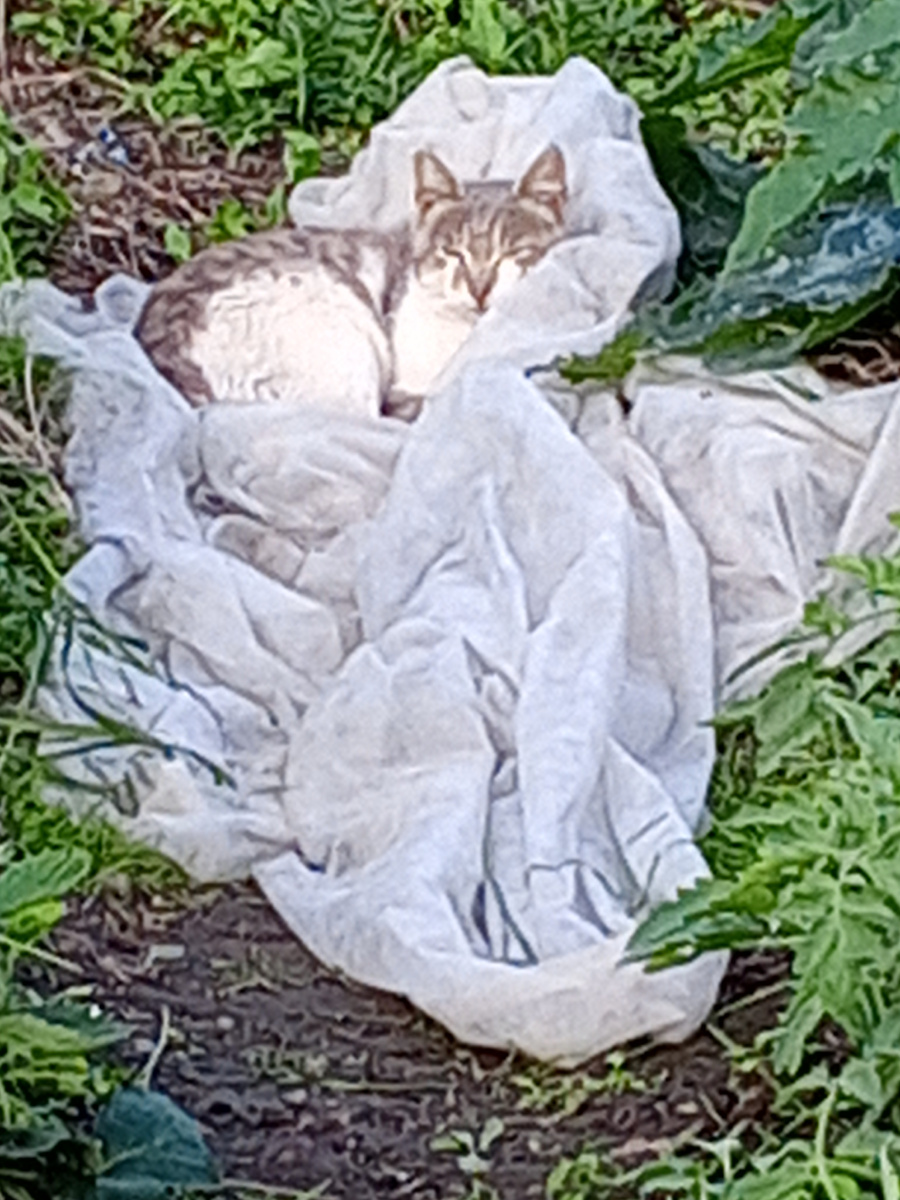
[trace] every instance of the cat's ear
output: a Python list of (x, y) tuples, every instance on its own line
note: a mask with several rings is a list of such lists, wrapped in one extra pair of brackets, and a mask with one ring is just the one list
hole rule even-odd
[(458, 181), (453, 174), (436, 155), (429, 151), (420, 150), (415, 153), (413, 161), (415, 188), (414, 193), (415, 205), (423, 217), (433, 205), (442, 200), (459, 200), (462, 195)]
[(516, 196), (521, 199), (529, 199), (550, 209), (558, 222), (562, 222), (564, 206), (567, 198), (566, 171), (564, 157), (556, 145), (550, 145), (534, 161), (520, 180), (516, 188)]

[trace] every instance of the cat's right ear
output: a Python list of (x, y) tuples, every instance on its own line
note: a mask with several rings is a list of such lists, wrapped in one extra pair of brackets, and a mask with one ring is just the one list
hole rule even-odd
[(443, 200), (459, 200), (462, 195), (458, 181), (452, 173), (434, 153), (420, 149), (414, 155), (413, 161), (415, 186), (414, 191), (415, 203), (422, 217), (437, 203)]

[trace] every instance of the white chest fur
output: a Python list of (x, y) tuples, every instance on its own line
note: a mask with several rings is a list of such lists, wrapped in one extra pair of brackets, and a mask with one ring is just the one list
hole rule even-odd
[(479, 314), (470, 302), (449, 300), (441, 291), (422, 282), (411, 272), (406, 288), (394, 312), (392, 320), (392, 340), (394, 356), (394, 388), (399, 392), (422, 396), (426, 395), (435, 379), (472, 331)]

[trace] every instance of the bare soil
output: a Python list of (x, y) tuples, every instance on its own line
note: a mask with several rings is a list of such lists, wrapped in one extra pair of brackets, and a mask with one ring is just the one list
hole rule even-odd
[[(323, 967), (301, 946), (251, 884), (201, 889), (170, 897), (148, 896), (125, 882), (75, 906), (55, 934), (55, 952), (79, 967), (78, 983), (92, 985), (92, 998), (133, 1030), (121, 1049), (121, 1061), (136, 1070), (156, 1061), (153, 1083), (197, 1117), (228, 1179), (299, 1189), (326, 1188), (325, 1195), (345, 1200), (378, 1196), (441, 1200), (470, 1196), (476, 1178), (503, 1200), (543, 1197), (548, 1173), (561, 1157), (589, 1146), (606, 1148), (623, 1165), (658, 1155), (697, 1137), (712, 1137), (739, 1121), (764, 1119), (768, 1101), (766, 1085), (758, 1076), (733, 1074), (718, 1038), (707, 1028), (679, 1047), (633, 1046), (624, 1078), (601, 1057), (575, 1073), (549, 1072), (517, 1056), (463, 1046), (403, 999), (356, 984)], [(750, 954), (735, 959), (710, 1025), (731, 1039), (746, 1043), (775, 1017), (787, 964), (778, 956)], [(474, 1173), (462, 1154), (434, 1148), (432, 1140), (442, 1134), (468, 1130), (477, 1140), (490, 1118), (500, 1118), (504, 1128)], [(528, 1107), (530, 1088), (521, 1076), (544, 1089), (543, 1105)], [(607, 1090), (590, 1092), (583, 1076), (607, 1080)], [(72, 976), (60, 972), (55, 984), (72, 983)]]

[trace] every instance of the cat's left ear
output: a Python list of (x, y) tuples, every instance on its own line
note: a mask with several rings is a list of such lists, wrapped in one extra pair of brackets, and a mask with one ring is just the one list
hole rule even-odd
[(420, 150), (413, 155), (414, 179), (414, 200), (422, 217), (437, 203), (444, 200), (454, 201), (460, 199), (461, 193), (458, 182), (453, 174), (433, 152)]
[(551, 209), (557, 222), (562, 223), (563, 211), (567, 198), (566, 173), (565, 162), (561, 152), (555, 145), (551, 145), (543, 151), (527, 170), (516, 187), (516, 196), (522, 199), (529, 199)]

